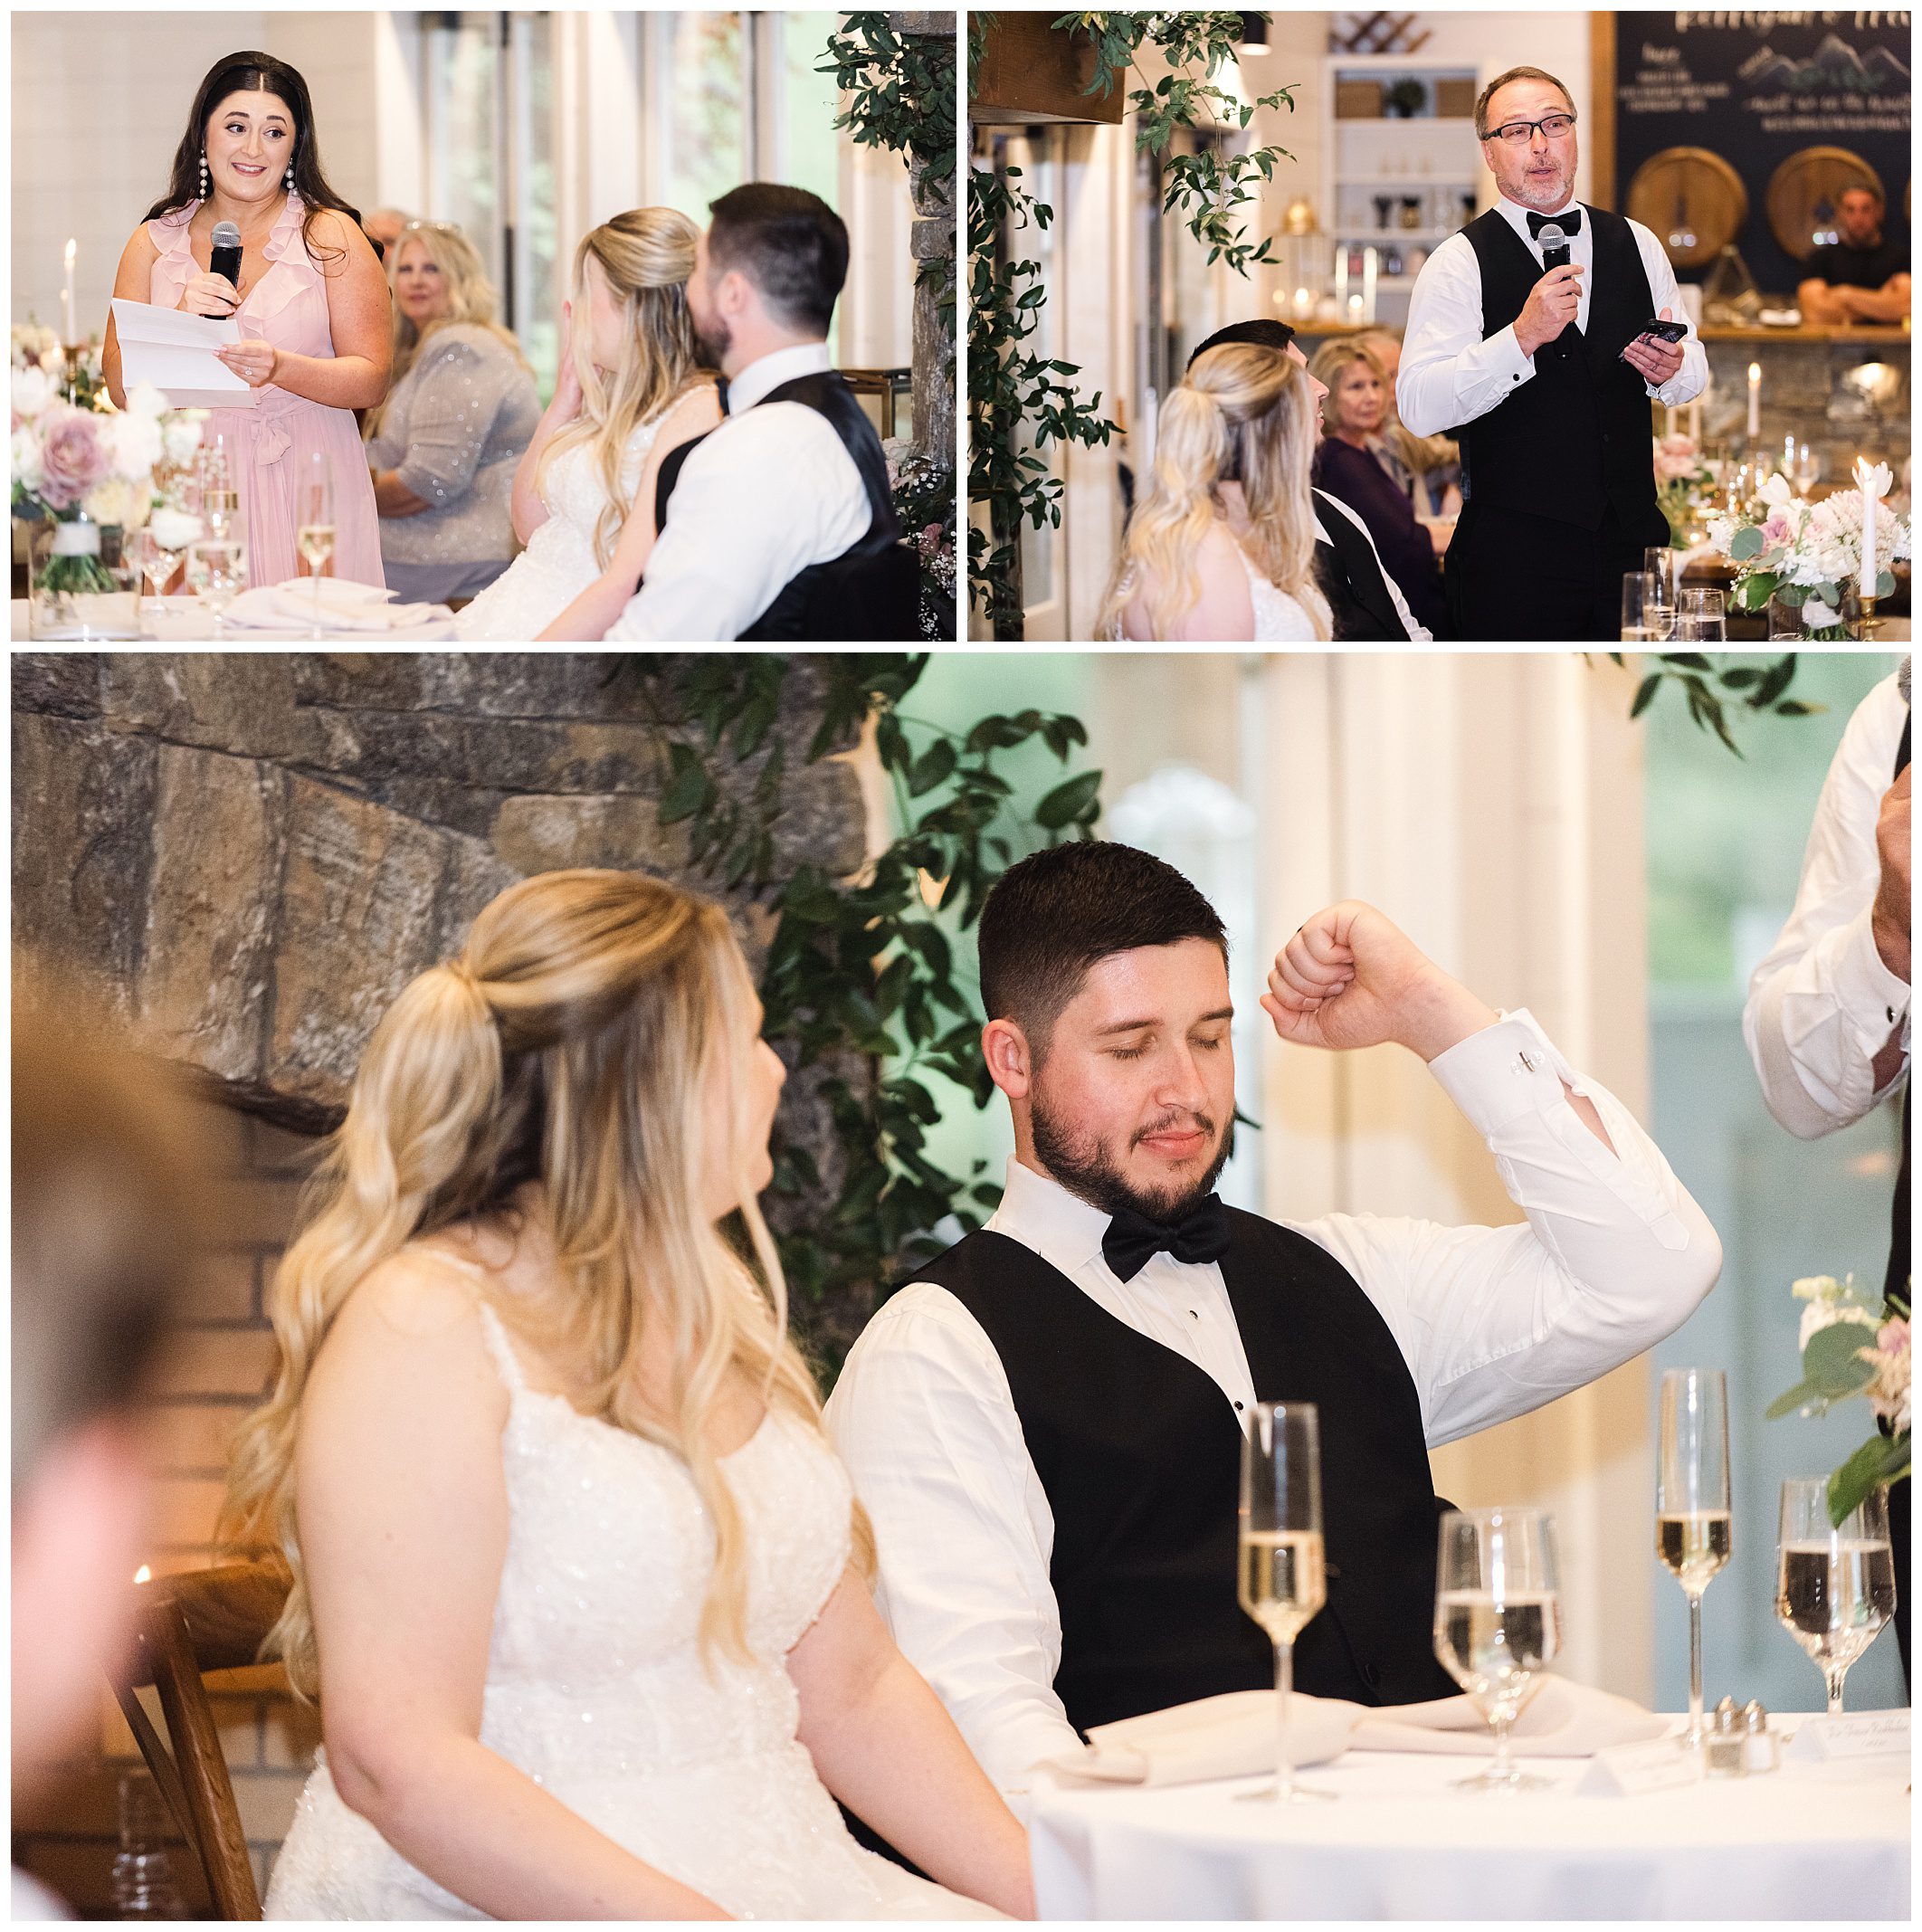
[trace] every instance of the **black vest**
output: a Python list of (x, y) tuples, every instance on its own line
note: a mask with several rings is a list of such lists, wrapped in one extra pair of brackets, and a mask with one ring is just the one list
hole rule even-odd
[(1318, 519), (1329, 541), (1315, 543), (1316, 582), (1329, 604), (1335, 641), (1406, 642), (1410, 636), (1398, 617), (1373, 544), (1325, 491), (1315, 490)]
[[(1586, 334), (1572, 323), (1534, 357), (1535, 374), (1493, 409), (1450, 433), (1461, 442), (1463, 500), (1597, 531), (1613, 507), (1627, 541), (1666, 542), (1668, 526), (1657, 505), (1652, 462), (1651, 406), (1644, 379), (1620, 355), (1654, 312), (1649, 281), (1629, 223), (1618, 214), (1581, 205), (1594, 233)], [(1516, 320), (1544, 269), (1499, 211), (1491, 208), (1464, 228), (1480, 272), (1484, 340)]]
[[(1051, 1576), (1061, 1614), (1063, 1652), (1053, 1686), (1079, 1729), (1227, 1691), (1272, 1686), (1272, 1648), (1236, 1600), (1241, 1425), (1227, 1398), (1205, 1372), (1108, 1314), (1063, 1275), (1012, 1238), (982, 1231), (970, 1236), (917, 1275), (952, 1291), (985, 1330), (1005, 1369), (1023, 1436), (1055, 1520)], [(1297, 1640), (1294, 1683), (1303, 1690), (1379, 1706), (1452, 1694), (1432, 1648), (1439, 1502), (1432, 1491), (1418, 1396), (1403, 1356), (1382, 1317), (1345, 1268), (1312, 1242), (1254, 1215), (1231, 1209), (1232, 1244), (1220, 1263), (1259, 1399), (1313, 1402), (1318, 1405), (1328, 1603)]]
[[(856, 465), (868, 496), (871, 519), (866, 535), (837, 558), (808, 566), (789, 581), (751, 624), (738, 633), (738, 640), (839, 642), (917, 641), (919, 632), (919, 566), (914, 552), (902, 542), (880, 439), (845, 380), (834, 371), (807, 374), (776, 386), (761, 402), (800, 402), (828, 421)], [(665, 528), (670, 499), (687, 457), (702, 438), (690, 439), (664, 457), (657, 477), (656, 531)]]

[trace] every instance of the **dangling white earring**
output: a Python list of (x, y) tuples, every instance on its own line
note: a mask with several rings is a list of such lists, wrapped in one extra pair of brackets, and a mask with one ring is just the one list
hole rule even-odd
[(295, 176), (293, 165), (290, 162), (284, 179), (284, 186), (289, 190), (293, 190), (295, 184)]
[(199, 161), (199, 192), (201, 199), (205, 199), (208, 194), (209, 181), (208, 165), (204, 149)]

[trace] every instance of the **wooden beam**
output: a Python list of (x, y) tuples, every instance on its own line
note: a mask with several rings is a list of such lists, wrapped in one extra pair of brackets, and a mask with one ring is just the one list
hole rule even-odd
[(1589, 198), (1593, 205), (1614, 212), (1618, 206), (1616, 145), (1616, 81), (1617, 45), (1616, 15), (1611, 12), (1594, 11), (1590, 14), (1591, 41), (1591, 126), (1587, 147)]
[(981, 57), (971, 79), (969, 118), (975, 126), (1023, 126), (1059, 122), (1119, 125), (1126, 111), (1127, 81), (1121, 80), (1107, 96), (1086, 92), (1095, 75), (1095, 46), (1087, 35), (1051, 26), (1048, 14), (998, 12), (985, 25)]

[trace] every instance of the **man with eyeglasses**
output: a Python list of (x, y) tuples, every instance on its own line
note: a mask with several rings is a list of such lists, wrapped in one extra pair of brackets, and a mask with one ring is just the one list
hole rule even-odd
[(1637, 223), (1574, 200), (1578, 156), (1575, 108), (1565, 86), (1541, 69), (1517, 66), (1489, 82), (1475, 107), (1483, 155), (1500, 193), (1497, 204), (1435, 250), (1413, 289), (1396, 395), (1403, 424), (1419, 435), (1446, 433), (1461, 443), (1464, 508), (1448, 554), (1444, 583), (1460, 641), (1596, 642), (1619, 638), (1622, 576), (1640, 567), (1642, 549), (1669, 542), (1669, 527), (1656, 502), (1650, 399), (1678, 405), (1698, 395), (1707, 383), (1706, 354), (1690, 327), (1676, 344), (1643, 332), (1648, 322), (1674, 319), (1680, 306), (1672, 269), (1656, 236)]

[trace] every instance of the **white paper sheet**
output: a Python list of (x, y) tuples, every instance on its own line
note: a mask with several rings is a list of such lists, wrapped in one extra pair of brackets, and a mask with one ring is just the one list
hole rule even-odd
[(111, 303), (120, 352), (123, 388), (129, 390), (144, 381), (160, 390), (174, 408), (253, 407), (257, 392), (215, 357), (214, 350), (241, 339), (237, 323), (233, 318), (206, 318), (117, 298)]

